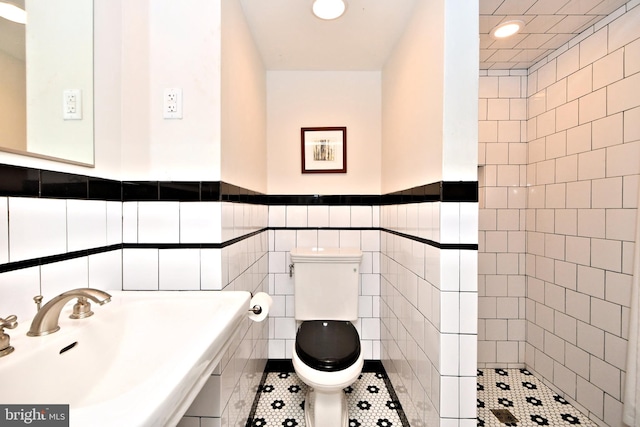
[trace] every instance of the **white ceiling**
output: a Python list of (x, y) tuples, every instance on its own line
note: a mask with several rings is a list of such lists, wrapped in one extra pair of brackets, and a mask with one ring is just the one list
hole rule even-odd
[[(416, 2), (430, 0), (347, 0), (347, 12), (341, 18), (331, 21), (323, 21), (314, 17), (311, 11), (312, 0), (240, 0), (250, 27), (267, 68), (271, 70), (380, 70), (404, 29)], [(629, 0), (479, 0), (480, 16), (480, 69), (525, 69), (567, 42), (576, 35), (617, 9)], [(500, 23), (512, 19), (522, 20), (527, 24), (521, 33), (507, 40), (498, 41), (489, 36), (490, 30)]]
[(240, 0), (247, 20), (267, 68), (271, 70), (380, 70), (403, 31), (417, 0), (347, 0), (347, 9), (344, 15), (336, 20), (324, 21), (315, 17), (312, 12), (312, 0)]

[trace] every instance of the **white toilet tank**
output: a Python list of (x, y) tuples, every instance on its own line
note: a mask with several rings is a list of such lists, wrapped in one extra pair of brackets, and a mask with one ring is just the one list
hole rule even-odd
[(291, 261), (294, 266), (294, 283), (295, 319), (300, 321), (313, 320), (335, 320), (354, 321), (358, 318), (359, 272), (360, 263), (362, 258), (362, 252), (356, 248), (294, 248), (290, 253)]

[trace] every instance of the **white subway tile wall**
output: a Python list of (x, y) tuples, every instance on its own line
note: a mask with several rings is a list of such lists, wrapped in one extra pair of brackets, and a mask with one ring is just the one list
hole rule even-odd
[(411, 425), (475, 425), (476, 409), (475, 400), (477, 360), (476, 356), (478, 307), (477, 281), (478, 271), (477, 250), (442, 249), (414, 240), (408, 236), (426, 238), (438, 243), (477, 243), (478, 227), (478, 203), (421, 203), (383, 206), (380, 213), (382, 228), (408, 235), (407, 237), (381, 231), (380, 263), (381, 287), (380, 304), (382, 359)]
[[(479, 283), (478, 358), (480, 366), (525, 365), (597, 423), (604, 425), (621, 425), (622, 399), (628, 324), (631, 271), (630, 259), (638, 205), (637, 194), (640, 171), (640, 100), (637, 89), (640, 85), (640, 25), (640, 9), (637, 2), (631, 2), (569, 42), (559, 51), (532, 67), (527, 75), (511, 76), (513, 71), (495, 75), (484, 71), (480, 77), (480, 158)], [(522, 116), (507, 114), (503, 94), (497, 89), (506, 79), (521, 78), (522, 92), (509, 91), (509, 97), (527, 99), (528, 113), (525, 121)], [(508, 141), (499, 137), (500, 121), (508, 118), (510, 122), (521, 121), (521, 138)], [(503, 152), (518, 146), (520, 141), (525, 142), (528, 159), (522, 163), (515, 162)], [(505, 194), (526, 194), (525, 203), (512, 203)], [(517, 164), (520, 168), (519, 182), (515, 180)]]
[[(544, 247), (544, 241), (527, 241), (525, 226), (527, 201), (527, 145), (529, 159), (538, 157), (544, 160), (544, 152), (555, 152), (547, 147), (544, 140), (527, 143), (526, 109), (544, 114), (545, 102), (559, 104), (566, 98), (566, 86), (551, 85), (548, 96), (536, 96), (527, 98), (527, 76), (525, 70), (511, 70), (504, 73), (489, 71), (480, 74), (479, 122), (479, 178), (478, 265), (478, 366), (483, 367), (523, 367), (526, 336), (525, 313), (524, 259), (527, 248), (535, 250), (539, 247)], [(529, 203), (544, 203), (545, 193), (536, 192), (529, 196)], [(548, 115), (549, 126), (557, 121), (555, 115)], [(496, 105), (503, 105), (506, 111), (494, 112)], [(561, 196), (550, 191), (548, 195), (554, 200)], [(542, 169), (545, 177), (554, 172)], [(499, 133), (486, 132), (487, 129), (497, 129)], [(557, 141), (554, 146), (562, 146), (562, 141)], [(550, 133), (543, 125), (542, 132)], [(553, 168), (554, 164), (548, 164), (546, 169)], [(511, 128), (510, 132), (500, 131)]]
[[(225, 203), (135, 202), (116, 202), (10, 197), (0, 197), (0, 264), (14, 262), (125, 243), (171, 244), (186, 243), (220, 243), (264, 229), (267, 225), (267, 206)], [(262, 232), (222, 249), (210, 248), (132, 248), (118, 249), (7, 272), (0, 274), (0, 316), (17, 315), (20, 323), (35, 316), (36, 308), (32, 298), (40, 294), (44, 296), (44, 302), (69, 289), (88, 286), (106, 290), (221, 290), (268, 291), (267, 232)], [(225, 356), (180, 425), (217, 426), (243, 424), (247, 417), (268, 356), (268, 322), (256, 323), (247, 320), (241, 327)]]
[[(355, 325), (360, 335), (362, 348), (365, 359), (380, 360), (380, 278), (379, 274), (380, 230), (367, 230), (367, 228), (379, 227), (378, 206), (323, 206), (289, 205), (287, 206), (269, 206), (269, 226), (279, 229), (269, 231), (269, 293), (274, 297), (273, 310), (270, 317), (269, 357), (273, 359), (291, 358), (297, 327), (294, 316), (293, 278), (289, 276), (290, 252), (294, 247), (354, 247), (363, 250), (360, 279), (359, 317)], [(330, 227), (339, 229), (321, 229)]]

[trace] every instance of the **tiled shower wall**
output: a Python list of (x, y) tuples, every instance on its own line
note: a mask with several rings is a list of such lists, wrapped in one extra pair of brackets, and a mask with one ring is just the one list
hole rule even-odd
[[(476, 425), (476, 404), (477, 292), (477, 251), (473, 248), (477, 240), (478, 203), (452, 203), (429, 202), (381, 206), (381, 252), (380, 256), (381, 290), (380, 316), (381, 320), (382, 360), (412, 426), (457, 426), (470, 427)], [(469, 249), (464, 249), (465, 244), (471, 244)], [(448, 243), (453, 247), (441, 246)]]
[[(77, 287), (89, 286), (109, 290), (225, 290), (268, 291), (267, 232), (257, 232), (266, 226), (267, 207), (259, 205), (219, 202), (122, 202), (24, 197), (0, 197), (0, 268), (12, 263), (56, 255), (71, 259), (11, 270), (0, 274), (0, 299), (3, 311), (0, 316), (16, 314), (20, 323), (36, 314), (32, 297), (41, 294), (47, 300), (64, 291)], [(267, 356), (268, 324), (246, 320), (225, 356), (180, 424), (184, 427), (199, 426), (213, 427), (237, 425), (244, 426)], [(254, 235), (218, 249), (208, 247), (250, 234)]]
[(595, 420), (614, 426), (621, 426), (622, 396), (627, 342), (631, 275), (640, 164), (640, 7), (637, 2), (630, 2), (602, 22), (588, 29), (553, 55), (528, 71), (528, 164), (527, 169), (528, 203), (526, 212), (527, 246), (526, 272), (527, 276), (527, 338), (525, 361), (528, 366), (577, 404)]
[(479, 82), (479, 189), (480, 212), (479, 217), (478, 290), (479, 294), (478, 323), (478, 363), (480, 367), (522, 367), (524, 363), (526, 332), (525, 303), (526, 294), (525, 277), (525, 257), (526, 177), (527, 149), (526, 139), (527, 99), (527, 79), (526, 70), (489, 71), (481, 71)]
[(295, 247), (354, 247), (362, 250), (363, 256), (360, 272), (359, 315), (355, 325), (360, 335), (363, 354), (365, 359), (380, 360), (380, 253), (379, 206), (321, 205), (317, 206), (301, 205), (270, 205), (269, 210), (269, 255), (269, 292), (274, 301), (270, 316), (269, 358), (276, 359), (291, 358), (297, 327), (294, 315), (294, 280), (289, 273), (290, 256), (288, 252)]

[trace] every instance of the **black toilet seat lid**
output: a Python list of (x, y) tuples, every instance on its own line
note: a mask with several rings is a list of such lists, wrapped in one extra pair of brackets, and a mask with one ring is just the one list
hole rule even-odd
[(310, 367), (322, 371), (339, 371), (347, 368), (356, 362), (360, 355), (361, 349), (359, 336), (353, 324), (347, 321), (315, 320), (302, 322), (297, 332), (295, 348), (299, 358)]

